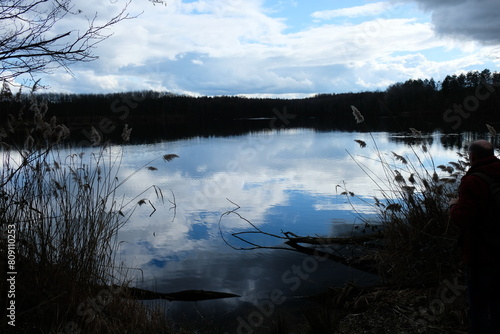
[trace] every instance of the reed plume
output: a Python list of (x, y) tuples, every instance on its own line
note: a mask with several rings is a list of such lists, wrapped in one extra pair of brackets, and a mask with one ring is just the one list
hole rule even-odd
[(351, 106), (352, 112), (355, 119), (357, 123), (358, 124), (364, 122), (364, 118), (360, 111), (354, 106)]

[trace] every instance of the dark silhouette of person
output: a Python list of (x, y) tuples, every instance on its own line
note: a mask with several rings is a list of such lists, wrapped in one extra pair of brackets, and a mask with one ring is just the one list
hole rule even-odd
[(459, 188), (459, 197), (450, 201), (450, 219), (460, 230), (459, 244), (461, 248), (466, 274), (468, 302), (469, 332), (475, 334), (500, 333), (500, 247), (496, 249), (486, 241), (486, 234), (495, 232), (487, 230), (486, 222), (500, 222), (500, 215), (493, 212), (489, 184), (479, 176), (473, 173), (480, 172), (485, 174), (491, 178), (500, 182), (500, 160), (495, 156), (493, 144), (485, 140), (476, 140), (469, 145), (469, 155), (470, 167), (461, 180)]

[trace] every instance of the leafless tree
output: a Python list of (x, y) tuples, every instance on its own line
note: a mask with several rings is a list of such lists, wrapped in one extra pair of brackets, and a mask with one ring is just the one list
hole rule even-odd
[[(133, 18), (127, 11), (130, 2), (126, 3), (115, 16), (102, 20), (96, 11), (90, 18), (74, 5), (75, 0), (0, 0), (0, 80), (12, 80), (24, 74), (29, 74), (33, 80), (35, 74), (48, 73), (56, 68), (63, 67), (69, 71), (68, 66), (77, 62), (87, 62), (99, 58), (92, 52), (96, 45), (112, 35), (106, 30), (120, 21)], [(55, 29), (58, 22), (74, 17), (75, 20), (85, 16), (87, 23), (83, 29), (71, 28), (64, 30)]]

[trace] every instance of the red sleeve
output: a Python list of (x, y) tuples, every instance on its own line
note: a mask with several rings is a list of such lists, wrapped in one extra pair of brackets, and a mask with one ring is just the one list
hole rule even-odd
[(488, 190), (488, 185), (477, 177), (475, 176), (467, 175), (462, 178), (459, 190), (459, 198), (457, 204), (451, 207), (450, 214), (451, 221), (461, 229), (468, 229), (477, 219), (481, 213), (481, 206), (483, 206), (484, 202), (487, 198)]

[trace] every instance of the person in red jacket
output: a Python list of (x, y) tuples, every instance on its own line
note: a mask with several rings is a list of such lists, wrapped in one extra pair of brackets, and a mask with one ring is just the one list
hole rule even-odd
[(462, 251), (463, 260), (466, 267), (466, 273), (469, 307), (470, 333), (477, 333), (486, 334), (491, 333), (500, 334), (500, 255), (484, 239), (485, 232), (494, 233), (484, 226), (485, 222), (495, 220), (500, 221), (498, 215), (492, 215), (489, 186), (486, 181), (472, 173), (481, 172), (500, 181), (500, 161), (494, 154), (494, 146), (486, 140), (478, 140), (471, 143), (469, 147), (469, 154), (470, 168), (461, 180), (459, 188), (459, 198), (450, 200), (450, 219), (460, 230), (460, 236), (459, 241)]

